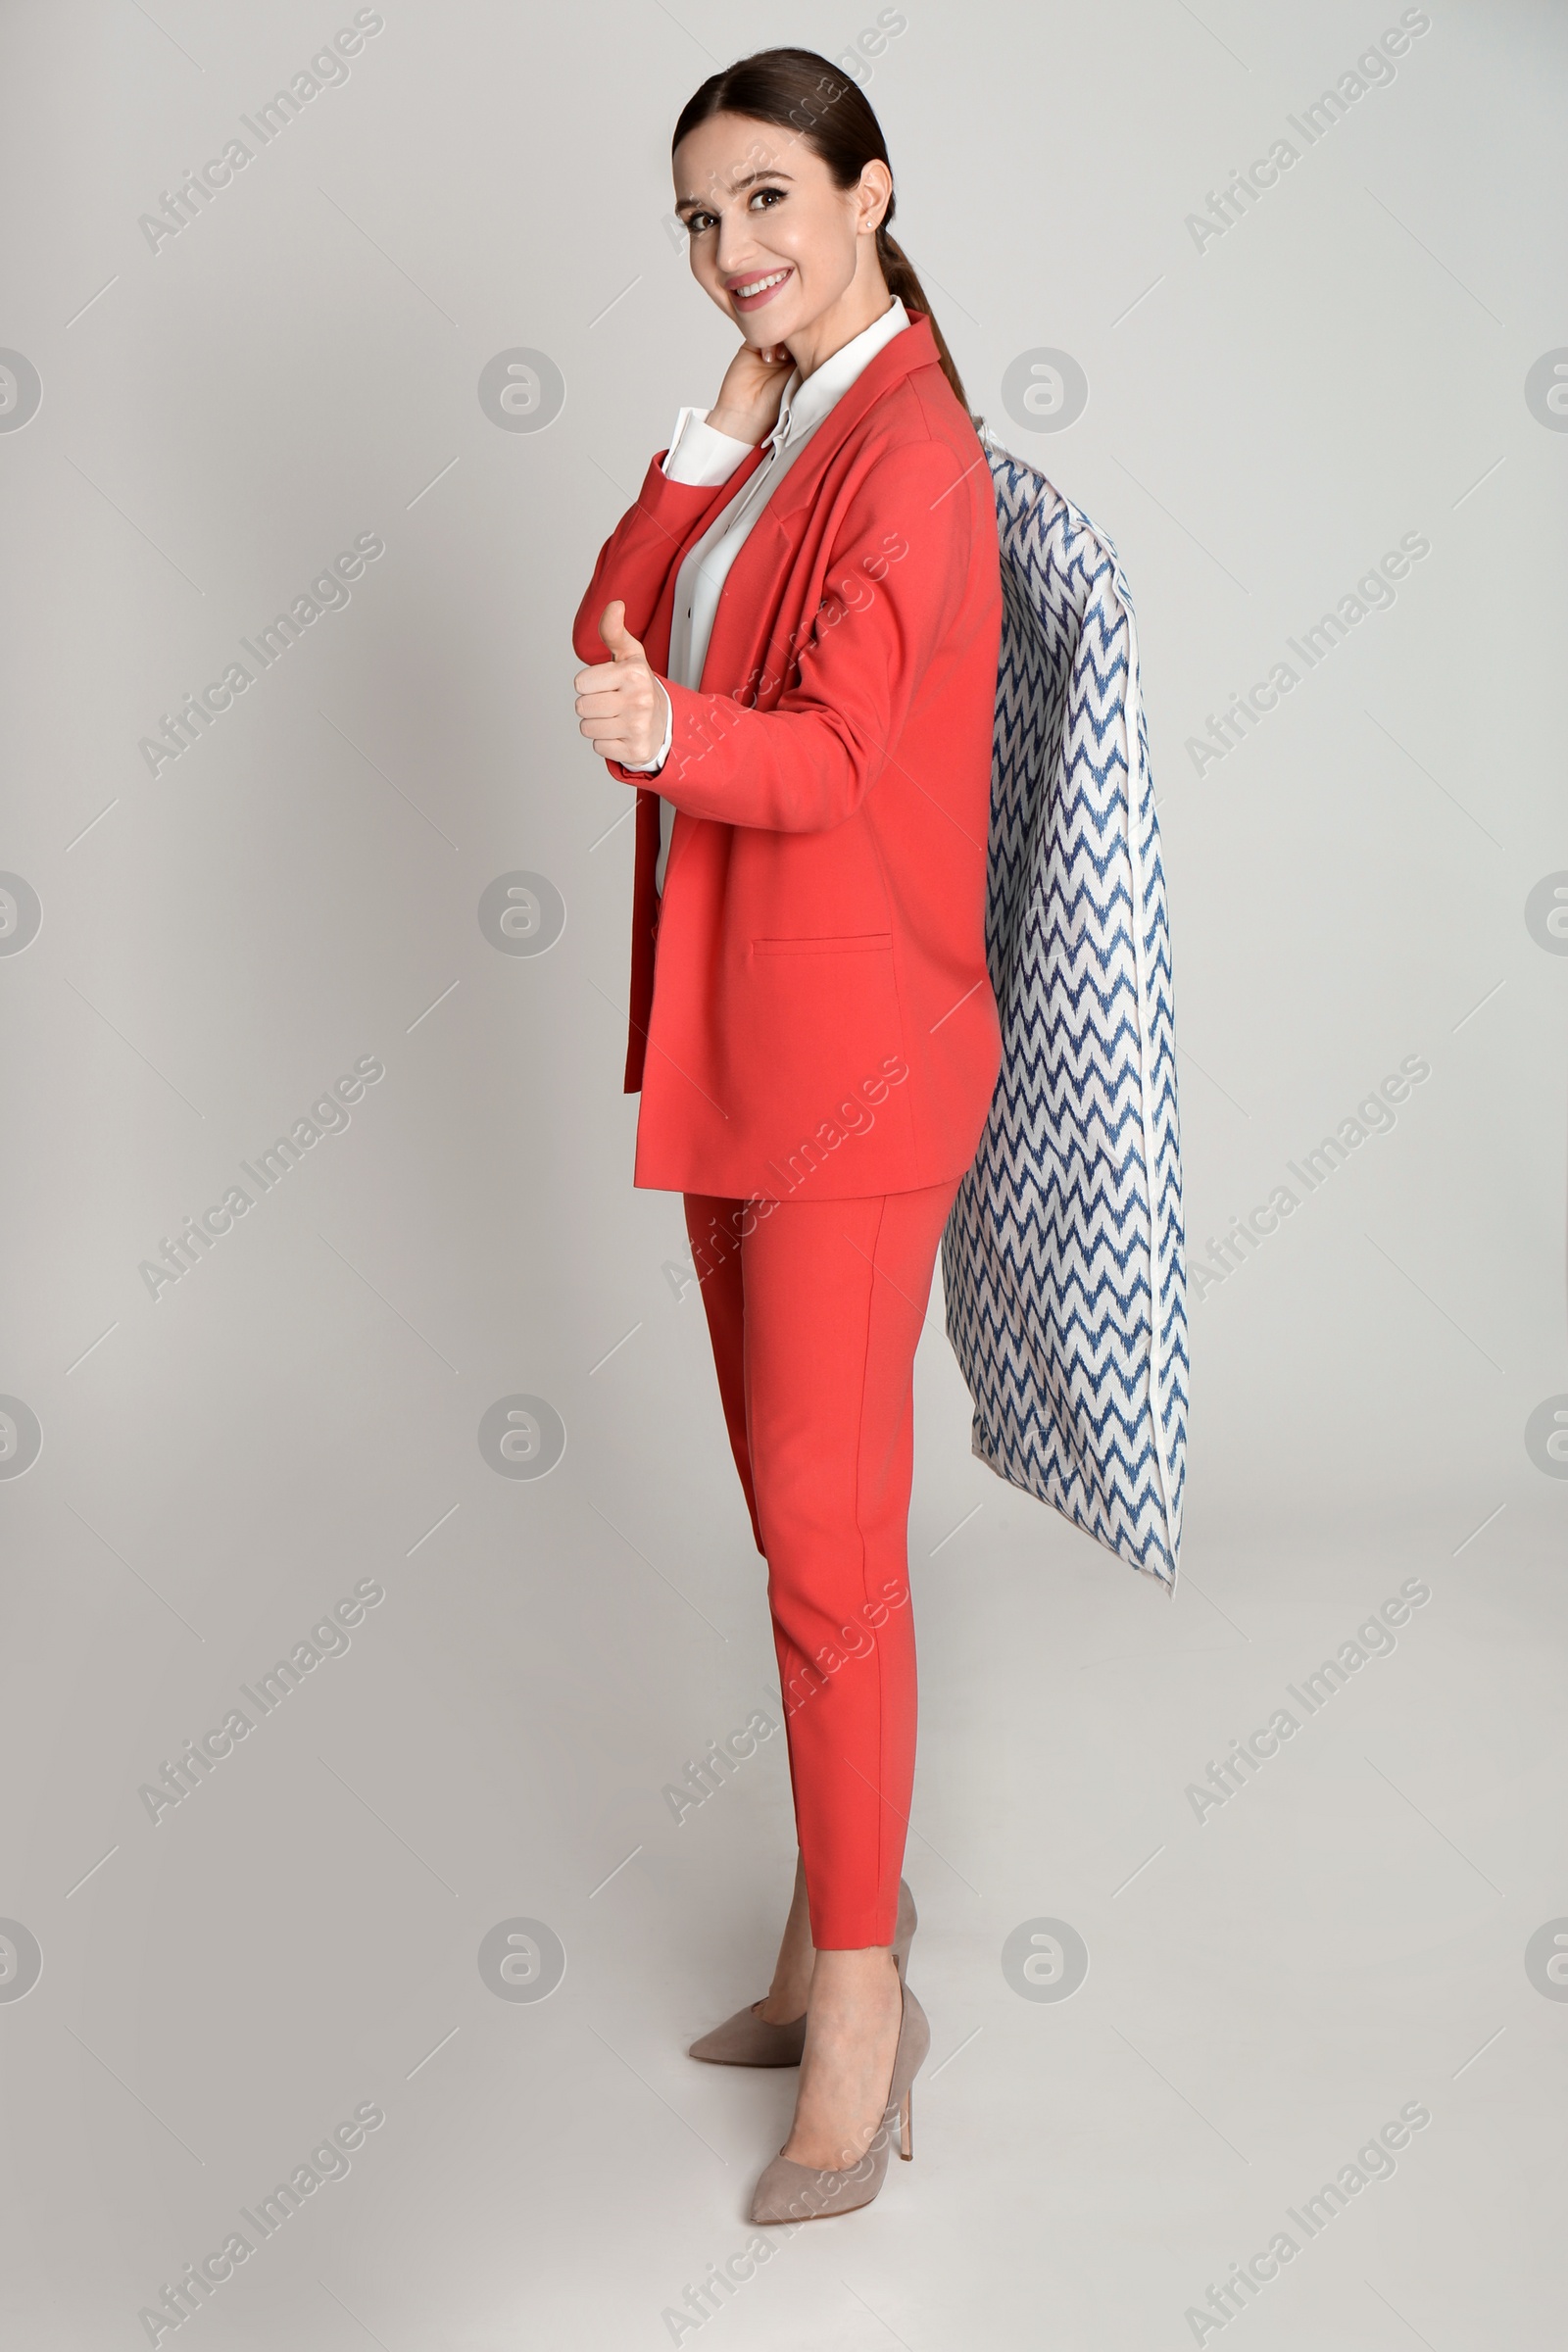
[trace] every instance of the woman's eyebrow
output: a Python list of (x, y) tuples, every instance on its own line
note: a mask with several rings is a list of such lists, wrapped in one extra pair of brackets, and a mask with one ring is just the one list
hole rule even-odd
[[(759, 171), (745, 175), (733, 183), (731, 193), (737, 193), (756, 182), (763, 180), (791, 180), (791, 174), (777, 171)], [(677, 215), (703, 207), (708, 200), (694, 196), (689, 196), (677, 200), (674, 209)]]

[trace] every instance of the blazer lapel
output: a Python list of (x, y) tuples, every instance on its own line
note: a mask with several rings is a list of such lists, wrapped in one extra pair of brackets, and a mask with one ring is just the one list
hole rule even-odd
[[(783, 580), (803, 536), (802, 517), (819, 492), (826, 470), (880, 396), (917, 368), (937, 363), (936, 345), (926, 313), (913, 312), (908, 325), (880, 350), (830, 409), (766, 502), (724, 582), (704, 661), (700, 686), (703, 691), (734, 692), (738, 682), (768, 662), (769, 650), (781, 629), (786, 637), (802, 617), (798, 611), (771, 612), (749, 589), (749, 582)], [(668, 617), (660, 606), (661, 644), (667, 655)], [(745, 461), (730, 481), (737, 488), (754, 466)]]
[(830, 460), (879, 397), (907, 374), (924, 366), (940, 363), (928, 315), (911, 310), (909, 325), (884, 345), (828, 411), (770, 498), (765, 512), (783, 521), (812, 498)]

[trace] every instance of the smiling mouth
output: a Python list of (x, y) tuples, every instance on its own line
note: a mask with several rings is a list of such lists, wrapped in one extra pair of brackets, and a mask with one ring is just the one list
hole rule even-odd
[(731, 289), (731, 298), (738, 308), (751, 308), (770, 297), (793, 273), (793, 265), (780, 270), (763, 273)]

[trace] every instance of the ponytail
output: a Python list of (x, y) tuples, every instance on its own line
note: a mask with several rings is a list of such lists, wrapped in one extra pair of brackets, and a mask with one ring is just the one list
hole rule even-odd
[(973, 420), (963, 384), (948, 345), (931, 310), (915, 271), (887, 227), (887, 219), (893, 212), (895, 199), (890, 195), (887, 215), (876, 230), (876, 248), (883, 274), (891, 293), (897, 296), (910, 312), (924, 314), (930, 325), (944, 372), (961, 405)]

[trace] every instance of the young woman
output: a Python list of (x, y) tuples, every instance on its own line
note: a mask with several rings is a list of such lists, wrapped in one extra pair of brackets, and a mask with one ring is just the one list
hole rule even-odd
[(915, 1656), (906, 1549), (912, 1456), (912, 1365), (945, 1221), (981, 1136), (1001, 1061), (1001, 1036), (984, 948), (989, 795), (1003, 593), (992, 483), (959, 378), (913, 271), (891, 235), (893, 182), (883, 136), (862, 93), (812, 52), (776, 48), (739, 62), (701, 85), (676, 122), (671, 167), (694, 277), (744, 336), (707, 415), (687, 409), (601, 554), (574, 626), (579, 730), (638, 798), (627, 1091), (641, 1090), (634, 1182), (683, 1193), (729, 1437), (768, 1582), (801, 1860), (770, 1993), (692, 2047), (702, 2058), (802, 2068), (793, 2129), (759, 2183), (751, 2214), (761, 2223), (847, 2211), (879, 2191), (895, 2116), (909, 2155), (908, 2089), (930, 2033), (903, 1975), (915, 1916), (901, 1875), (915, 1755)]

